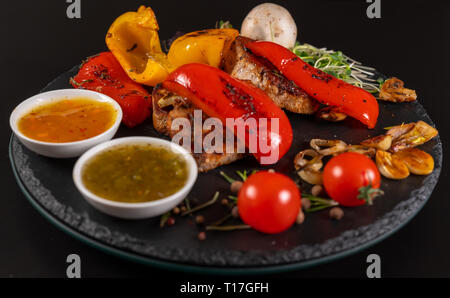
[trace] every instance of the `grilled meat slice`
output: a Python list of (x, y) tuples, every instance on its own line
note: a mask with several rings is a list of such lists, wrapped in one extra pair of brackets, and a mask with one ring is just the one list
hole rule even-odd
[(232, 76), (240, 80), (249, 81), (254, 85), (264, 91), (279, 107), (295, 113), (306, 114), (312, 114), (316, 112), (319, 107), (319, 103), (309, 96), (301, 89), (278, 72), (278, 71), (270, 62), (263, 58), (255, 56), (245, 48), (245, 44), (253, 40), (245, 37), (239, 36), (234, 41), (222, 60), (221, 68)]
[[(193, 136), (194, 124), (193, 126), (194, 112), (195, 108), (189, 100), (170, 92), (160, 86), (156, 86), (153, 91), (152, 97), (153, 103), (153, 124), (155, 129), (161, 133), (167, 135), (171, 138), (179, 132), (179, 130), (172, 130), (172, 121), (177, 118), (188, 118), (191, 123), (192, 133), (191, 131), (192, 141), (192, 145), (194, 141)], [(194, 158), (198, 164), (199, 172), (205, 172), (226, 164), (229, 164), (244, 157), (246, 154), (236, 153), (237, 140), (235, 139), (235, 144), (234, 148), (226, 148), (225, 136), (226, 135), (224, 131), (224, 148), (223, 153), (208, 153), (203, 150), (202, 153), (193, 153)], [(211, 131), (202, 130), (203, 137)], [(203, 121), (208, 117), (203, 113)]]

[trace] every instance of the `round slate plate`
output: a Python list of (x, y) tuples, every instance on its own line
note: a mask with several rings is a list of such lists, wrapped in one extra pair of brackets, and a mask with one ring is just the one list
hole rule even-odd
[[(339, 222), (330, 220), (326, 211), (308, 214), (304, 224), (292, 227), (288, 231), (275, 235), (265, 235), (253, 230), (246, 230), (230, 232), (208, 232), (207, 241), (198, 241), (197, 236), (199, 230), (192, 217), (176, 217), (176, 226), (160, 229), (159, 218), (136, 221), (126, 221), (110, 217), (95, 210), (79, 194), (72, 181), (72, 168), (76, 159), (60, 160), (47, 158), (34, 154), (20, 144), (13, 135), (10, 144), (10, 158), (18, 182), (29, 201), (50, 221), (73, 236), (97, 248), (136, 261), (165, 268), (197, 272), (210, 272), (222, 274), (250, 274), (276, 272), (302, 268), (332, 260), (354, 253), (378, 242), (395, 232), (409, 221), (423, 206), (430, 196), (438, 180), (442, 163), (442, 145), (438, 136), (420, 148), (433, 155), (436, 164), (434, 172), (427, 176), (413, 176), (401, 181), (382, 180), (382, 185), (385, 195), (375, 201), (374, 205), (345, 209), (345, 217)], [(424, 108), (417, 102), (402, 104), (380, 103), (380, 116), (376, 130), (368, 130), (352, 119), (336, 124), (316, 120), (312, 117), (293, 114), (288, 114), (294, 130), (294, 142), (288, 154), (273, 168), (296, 179), (292, 161), (297, 152), (308, 147), (309, 140), (313, 138), (337, 138), (355, 144), (368, 137), (384, 133), (383, 127), (421, 120), (433, 125)], [(262, 169), (252, 157), (248, 158), (200, 175), (189, 197), (195, 202), (200, 203), (209, 200), (217, 190), (224, 196), (228, 195), (229, 184), (219, 176), (219, 170), (234, 176), (236, 170)], [(162, 137), (153, 128), (150, 120), (134, 129), (121, 127), (116, 137), (140, 135)], [(69, 78), (77, 73), (77, 66), (49, 84), (43, 91), (66, 88), (70, 88)], [(225, 214), (223, 206), (217, 204), (201, 212), (209, 223), (219, 219)]]

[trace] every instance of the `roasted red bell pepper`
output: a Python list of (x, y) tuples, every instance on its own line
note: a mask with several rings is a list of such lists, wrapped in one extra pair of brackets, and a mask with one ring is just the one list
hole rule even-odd
[(289, 50), (275, 43), (269, 42), (256, 41), (247, 44), (246, 47), (257, 56), (263, 57), (270, 61), (286, 78), (292, 81), (299, 87), (305, 91), (308, 95), (322, 103), (327, 105), (340, 107), (344, 113), (360, 121), (372, 129), (376, 125), (379, 112), (378, 102), (375, 97), (365, 90), (349, 84), (309, 65)]
[(118, 102), (122, 109), (123, 113), (123, 123), (129, 127), (133, 127), (141, 123), (151, 115), (151, 96), (148, 91), (139, 84), (130, 79), (114, 56), (111, 52), (104, 52), (89, 58), (83, 64), (78, 74), (70, 80), (71, 85), (76, 88), (92, 90), (109, 96)]
[[(226, 128), (234, 132), (237, 138), (246, 145), (249, 150), (261, 164), (272, 164), (277, 162), (290, 148), (293, 138), (292, 128), (286, 114), (261, 90), (249, 84), (236, 80), (226, 73), (216, 68), (203, 64), (194, 63), (183, 65), (170, 74), (163, 84), (165, 88), (179, 95), (190, 99), (194, 105), (210, 117), (218, 118)], [(253, 121), (255, 126), (247, 126)], [(256, 138), (257, 144), (252, 143)]]

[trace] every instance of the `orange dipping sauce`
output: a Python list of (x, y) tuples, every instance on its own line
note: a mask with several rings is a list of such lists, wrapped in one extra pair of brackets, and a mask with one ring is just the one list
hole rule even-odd
[(63, 100), (43, 105), (34, 109), (21, 118), (18, 123), (19, 130), (27, 137), (39, 141), (55, 143), (64, 143), (84, 140), (101, 134), (113, 126), (117, 116), (117, 112), (112, 105), (105, 102), (100, 102), (87, 98), (74, 98), (69, 100)]

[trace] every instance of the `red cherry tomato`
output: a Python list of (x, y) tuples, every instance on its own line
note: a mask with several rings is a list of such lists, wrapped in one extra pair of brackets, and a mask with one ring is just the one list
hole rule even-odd
[(362, 154), (351, 152), (347, 152), (332, 158), (325, 166), (323, 174), (323, 184), (327, 193), (330, 197), (341, 205), (351, 207), (363, 205), (367, 202), (370, 204), (373, 198), (381, 193), (379, 189), (380, 185), (380, 175), (376, 165), (371, 159)]
[(270, 234), (279, 233), (289, 228), (295, 221), (301, 206), (301, 196), (298, 186), (288, 177), (278, 173), (264, 171), (255, 173), (248, 178), (239, 192), (238, 199), (238, 206), (239, 214), (242, 220), (256, 230)]

